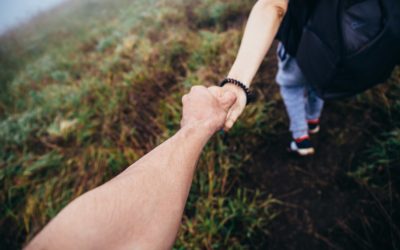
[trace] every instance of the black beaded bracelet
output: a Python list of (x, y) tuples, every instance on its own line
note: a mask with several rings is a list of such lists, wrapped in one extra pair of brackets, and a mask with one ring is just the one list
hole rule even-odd
[(225, 84), (230, 83), (235, 85), (241, 88), (242, 88), (246, 95), (246, 105), (250, 103), (253, 99), (253, 95), (249, 88), (244, 84), (241, 82), (235, 79), (230, 78), (226, 78), (218, 85), (221, 87), (223, 87)]

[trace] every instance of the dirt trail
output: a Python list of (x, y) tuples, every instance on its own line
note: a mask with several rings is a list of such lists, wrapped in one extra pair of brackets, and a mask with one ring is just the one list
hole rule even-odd
[[(379, 190), (373, 190), (358, 183), (347, 174), (359, 154), (365, 150), (366, 143), (370, 141), (370, 134), (378, 130), (371, 117), (370, 110), (361, 111), (340, 102), (326, 103), (321, 122), (322, 132), (312, 138), (317, 151), (314, 157), (300, 158), (289, 154), (286, 150), (291, 136), (284, 127), (280, 128), (277, 134), (264, 139), (257, 148), (247, 170), (248, 185), (253, 188), (259, 188), (284, 202), (278, 209), (280, 214), (270, 227), (271, 234), (268, 249), (398, 249), (400, 241), (399, 225), (400, 221), (399, 212), (395, 209), (400, 207), (399, 200), (385, 194), (379, 194)], [(272, 82), (276, 71), (276, 62), (274, 52), (268, 55), (267, 62), (261, 70), (266, 77), (260, 80), (268, 84), (259, 85), (267, 98), (278, 91), (278, 87)], [(391, 173), (395, 176), (393, 182), (394, 188), (399, 190), (399, 173)], [(284, 106), (281, 101), (275, 108), (285, 113)]]

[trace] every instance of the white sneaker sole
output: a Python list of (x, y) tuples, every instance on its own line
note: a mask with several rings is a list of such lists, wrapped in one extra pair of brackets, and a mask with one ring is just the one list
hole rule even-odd
[(297, 146), (294, 141), (292, 141), (289, 148), (287, 149), (291, 152), (296, 153), (301, 156), (305, 156), (312, 155), (316, 152), (315, 151), (313, 147), (309, 148), (301, 149), (297, 148)]
[(300, 156), (304, 156), (313, 155), (315, 152), (314, 148), (309, 148), (307, 149), (298, 149), (294, 152), (297, 152)]

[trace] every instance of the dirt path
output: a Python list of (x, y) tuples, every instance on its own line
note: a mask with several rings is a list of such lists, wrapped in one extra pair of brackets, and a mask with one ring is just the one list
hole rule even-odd
[[(253, 159), (249, 166), (247, 175), (249, 179), (248, 185), (253, 188), (259, 188), (284, 202), (279, 208), (280, 214), (270, 227), (271, 234), (268, 249), (399, 249), (400, 237), (399, 225), (400, 221), (399, 212), (395, 209), (400, 207), (399, 200), (390, 195), (379, 193), (380, 189), (374, 189), (361, 185), (347, 174), (359, 155), (366, 147), (366, 143), (370, 142), (370, 135), (379, 129), (373, 121), (373, 117), (380, 114), (374, 114), (369, 110), (363, 110), (344, 102), (336, 102), (326, 104), (321, 123), (322, 129), (321, 133), (312, 138), (317, 151), (315, 156), (307, 158), (300, 158), (289, 154), (286, 150), (290, 137), (285, 127), (279, 128), (278, 133), (262, 140), (253, 155)], [(272, 83), (276, 68), (276, 62), (272, 52), (262, 70), (267, 75), (261, 82)], [(277, 85), (265, 84), (261, 87), (267, 98), (278, 91)], [(398, 169), (395, 177), (389, 177), (389, 184), (393, 180), (393, 186), (399, 190)], [(279, 102), (276, 108), (285, 113), (283, 103)]]

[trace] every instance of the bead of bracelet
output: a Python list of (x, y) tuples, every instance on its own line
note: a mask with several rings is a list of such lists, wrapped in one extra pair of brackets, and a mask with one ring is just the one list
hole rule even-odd
[(231, 78), (226, 78), (218, 85), (221, 87), (223, 87), (225, 84), (230, 83), (235, 85), (239, 87), (245, 92), (246, 98), (246, 105), (249, 104), (252, 99), (253, 94), (252, 93), (248, 87), (243, 83), (235, 79)]

